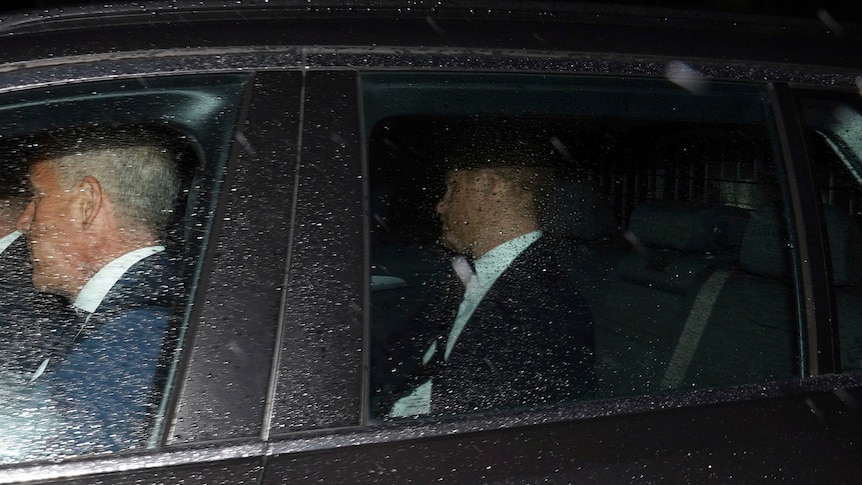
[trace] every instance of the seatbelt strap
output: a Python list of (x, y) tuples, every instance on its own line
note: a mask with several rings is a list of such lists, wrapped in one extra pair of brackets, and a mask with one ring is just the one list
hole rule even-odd
[(687, 373), (715, 303), (731, 272), (727, 270), (717, 270), (706, 280), (694, 300), (691, 310), (685, 323), (676, 347), (669, 363), (664, 377), (661, 383), (661, 387), (667, 389), (673, 389), (679, 386)]

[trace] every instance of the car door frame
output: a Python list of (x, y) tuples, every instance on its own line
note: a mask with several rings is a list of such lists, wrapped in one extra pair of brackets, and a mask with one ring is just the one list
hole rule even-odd
[[(333, 423), (295, 434), (273, 428), (264, 483), (275, 483), (289, 475), (325, 481), (351, 480), (357, 482), (416, 480), (504, 481), (514, 477), (559, 481), (643, 476), (655, 479), (727, 478), (745, 476), (753, 479), (771, 474), (773, 465), (797, 454), (806, 457), (792, 467), (797, 476), (845, 478), (851, 475), (846, 465), (859, 450), (852, 437), (862, 431), (854, 403), (862, 397), (862, 375), (831, 375), (830, 358), (811, 350), (808, 354), (806, 379), (691, 391), (670, 395), (649, 395), (555, 407), (540, 411), (482, 414), (411, 423), (368, 425), (366, 409), (360, 426)], [(663, 76), (668, 60), (608, 60), (597, 69), (594, 58), (526, 57), (515, 54), (462, 53), (447, 52), (447, 63), (454, 71), (483, 71), (565, 72)], [(848, 86), (854, 81), (851, 73), (791, 67), (781, 69), (785, 82), (763, 83), (764, 74), (776, 75), (773, 67), (751, 68), (741, 77), (735, 67), (689, 60), (691, 68), (720, 79), (758, 83), (774, 96), (776, 124), (780, 126), (786, 170), (794, 177), (811, 180), (794, 140), (785, 83), (811, 83), (813, 79), (833, 78)], [(377, 69), (411, 68), (382, 56), (317, 49), (307, 60), (310, 68), (355, 71), (358, 87), (360, 72)], [(807, 348), (816, 349), (830, 342), (828, 313), (811, 311), (811, 306), (828, 301), (828, 294), (810, 291), (826, 275), (822, 252), (819, 263), (800, 285), (816, 298), (805, 305)], [(799, 258), (813, 258), (823, 242), (816, 230), (820, 221), (814, 213), (795, 213), (797, 239), (806, 239), (808, 246)], [(347, 78), (340, 86), (328, 85), (328, 94), (335, 99), (343, 99), (354, 86)], [(411, 64), (434, 65), (435, 52), (404, 56)], [(812, 194), (793, 190), (793, 208), (806, 204)], [(524, 464), (527, 459), (545, 456), (555, 457), (529, 465), (526, 472), (511, 463)], [(361, 142), (356, 140), (352, 155), (368, 162)], [(365, 287), (365, 342), (368, 338), (368, 291)], [(506, 456), (506, 463), (483, 461), (483, 456)], [(711, 464), (735, 462), (734, 466), (719, 472)], [(550, 433), (556, 437), (556, 443), (543, 445), (541, 440)], [(361, 95), (355, 105), (341, 108), (361, 111)], [(306, 86), (306, 96), (314, 96), (315, 85)], [(355, 69), (348, 68), (353, 54), (357, 56)], [(370, 242), (353, 241), (368, 250)], [(369, 390), (362, 389), (363, 407)], [(842, 443), (830, 451), (829, 443)], [(339, 54), (337, 63), (330, 57)]]
[[(229, 72), (245, 73), (250, 79), (233, 132), (222, 134), (231, 148), (223, 180), (209, 178), (216, 195), (214, 206), (198, 208), (213, 221), (194, 296), (190, 295), (191, 312), (176, 379), (176, 391), (171, 393), (165, 433), (156, 448), (109, 455), (81, 456), (59, 462), (27, 462), (3, 467), (0, 484), (24, 481), (88, 483), (95, 479), (119, 483), (165, 480), (193, 483), (259, 483), (267, 450), (263, 433), (274, 351), (272, 341), (278, 324), (291, 228), (286, 222), (277, 227), (265, 220), (280, 211), (285, 222), (293, 210), (292, 199), (294, 184), (295, 155), (289, 152), (298, 143), (297, 121), (285, 123), (284, 111), (299, 117), (296, 103), (301, 87), (299, 71), (253, 73), (260, 66), (273, 67), (267, 57), (210, 51), (196, 55), (177, 51), (150, 59), (119, 59), (115, 56), (97, 56), (88, 60), (74, 59), (67, 64), (0, 75), (0, 90), (9, 92), (64, 84), (65, 78), (77, 83), (126, 78), (143, 82), (147, 76), (190, 76)], [(252, 264), (247, 270), (262, 270), (256, 288), (238, 288), (237, 264), (248, 264), (245, 248), (254, 248), (264, 269)], [(255, 374), (263, 373), (262, 383), (249, 398), (259, 403), (257, 416), (248, 412), (248, 402), (230, 395), (232, 386)], [(237, 412), (215, 413), (203, 403), (213, 400), (232, 404)], [(214, 60), (229, 61), (230, 70), (212, 70)], [(290, 68), (297, 62), (288, 49), (281, 58)], [(237, 321), (246, 323), (240, 332), (230, 326)], [(215, 431), (230, 427), (232, 433), (220, 436)], [(260, 165), (274, 169), (271, 174), (259, 169)], [(256, 224), (257, 229), (249, 232), (247, 224)], [(244, 355), (242, 366), (235, 362)]]

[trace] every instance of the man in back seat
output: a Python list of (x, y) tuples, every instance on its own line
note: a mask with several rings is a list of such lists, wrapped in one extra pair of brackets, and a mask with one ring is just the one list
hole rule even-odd
[[(456, 254), (452, 264), (459, 277), (454, 286), (446, 285), (419, 314), (416, 325), (437, 325), (440, 336), (431, 344), (405, 396), (396, 402), (389, 415), (394, 417), (428, 413), (451, 414), (478, 410), (533, 406), (568, 401), (591, 393), (594, 388), (594, 340), (590, 311), (558, 263), (554, 243), (538, 228), (543, 196), (550, 194), (554, 174), (550, 166), (550, 145), (546, 148), (511, 138), (509, 133), (481, 131), (466, 137), (448, 154), (445, 191), (436, 208), (442, 223), (441, 243)], [(466, 260), (473, 260), (474, 273)]]

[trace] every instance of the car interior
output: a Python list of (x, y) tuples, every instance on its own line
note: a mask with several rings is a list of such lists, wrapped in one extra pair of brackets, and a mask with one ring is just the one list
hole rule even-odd
[[(501, 75), (466, 79), (444, 78), (423, 99), (412, 99), (408, 88), (387, 78), (389, 97), (366, 108), (377, 118), (368, 140), (371, 170), (372, 248), (372, 390), (385, 395), (395, 375), (410, 370), (390, 366), (405, 353), (421, 354), (428, 341), (427, 329), (405, 329), (434, 273), (448, 270), (447, 256), (439, 245), (434, 205), (442, 193), (440, 163), (445, 155), (447, 135), (478, 123), (492, 123), (515, 136), (529, 136), (553, 146), (559, 155), (556, 193), (544, 216), (543, 229), (564, 241), (558, 256), (590, 307), (594, 324), (599, 398), (649, 394), (791, 379), (802, 376), (803, 329), (798, 311), (791, 223), (785, 209), (787, 195), (779, 182), (783, 170), (767, 130), (770, 115), (753, 107), (763, 99), (737, 86), (717, 86), (711, 94), (695, 96), (675, 86), (640, 86), (652, 96), (635, 97), (636, 86), (614, 86), (613, 80), (574, 88), (561, 81), (541, 81), (542, 86), (520, 85), (521, 91), (498, 100), (496, 88), (514, 80)], [(862, 235), (851, 211), (860, 193), (851, 183), (838, 192), (852, 204), (824, 203), (825, 221), (831, 244), (839, 320), (858, 312)], [(847, 169), (822, 142), (819, 150), (833, 174)], [(845, 366), (859, 365), (845, 345)], [(383, 111), (422, 112), (384, 117)], [(493, 98), (495, 109), (486, 109), (481, 100)], [(374, 84), (367, 88), (373, 101), (379, 94)], [(434, 104), (436, 95), (448, 99), (445, 105)], [(617, 102), (615, 94), (629, 102)]]

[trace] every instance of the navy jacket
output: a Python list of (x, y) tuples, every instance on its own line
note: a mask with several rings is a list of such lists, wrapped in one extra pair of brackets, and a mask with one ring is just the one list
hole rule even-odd
[(58, 407), (61, 422), (65, 422), (55, 438), (59, 445), (73, 454), (124, 449), (143, 444), (149, 435), (153, 415), (161, 391), (156, 384), (164, 374), (159, 365), (176, 298), (183, 293), (177, 273), (177, 259), (165, 251), (145, 258), (132, 266), (110, 290), (77, 338), (71, 333), (80, 329), (80, 322), (66, 326), (58, 350), (59, 356), (44, 377), (48, 382), (49, 394)]

